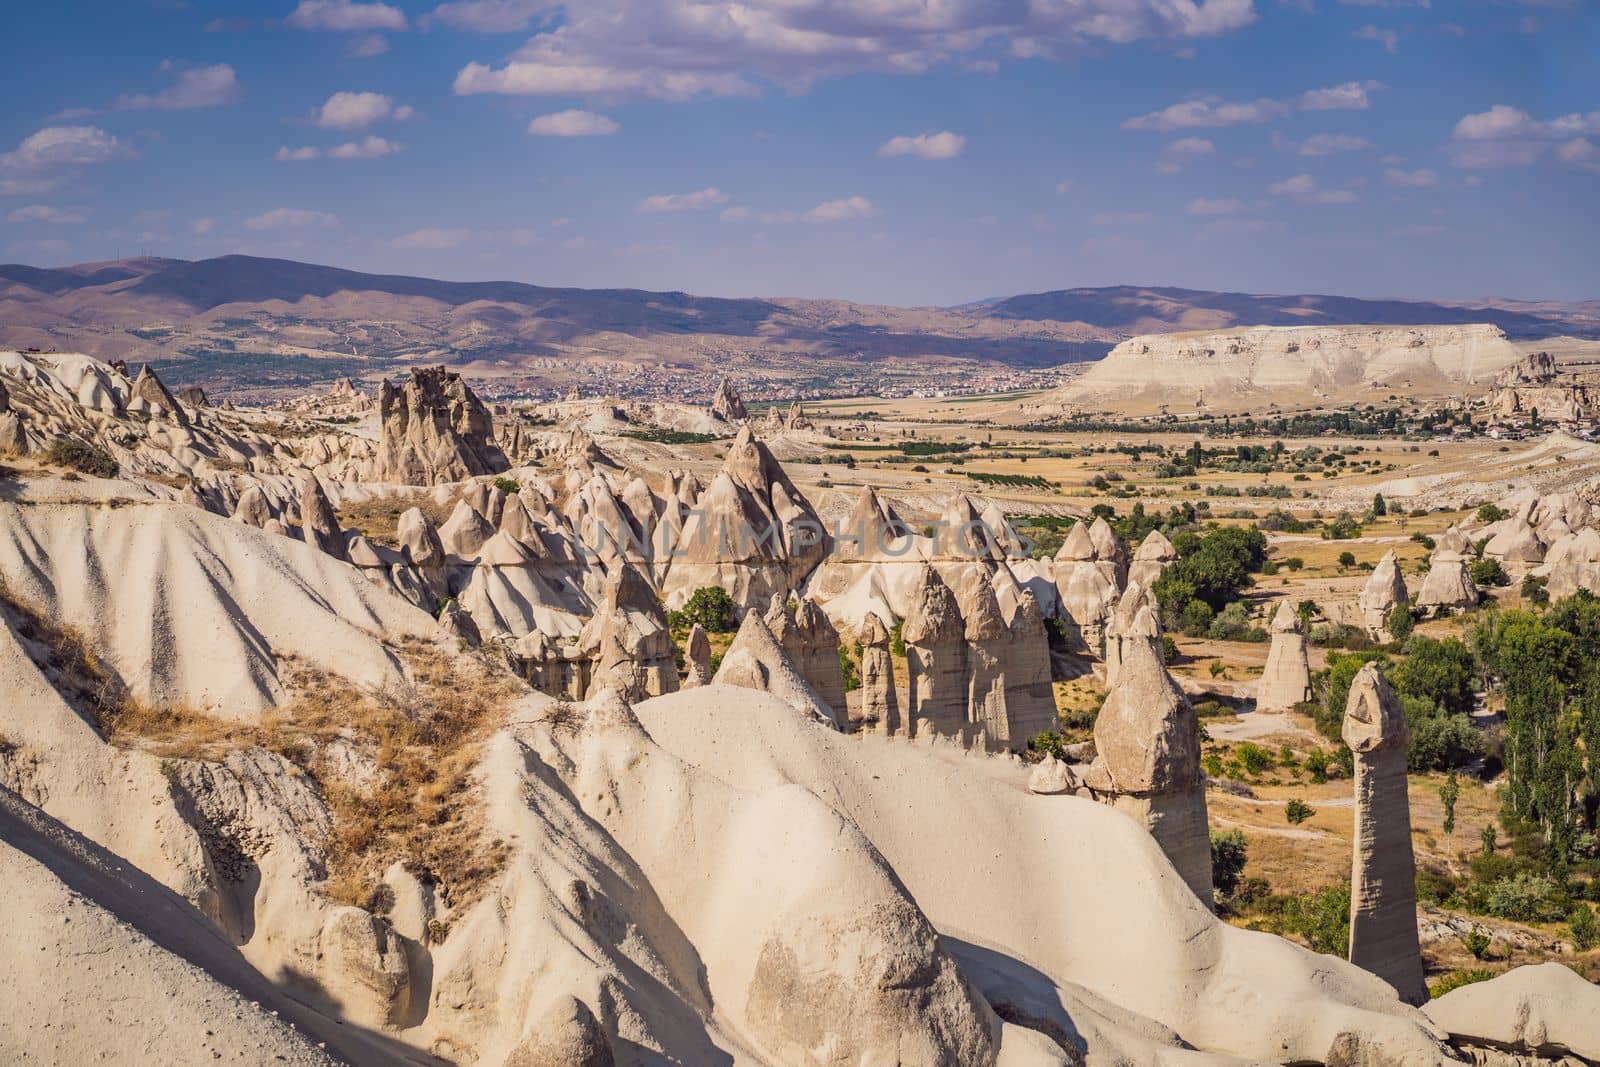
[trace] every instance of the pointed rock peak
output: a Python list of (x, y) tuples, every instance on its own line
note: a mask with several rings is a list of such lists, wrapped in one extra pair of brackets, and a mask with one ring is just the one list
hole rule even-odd
[(1029, 629), (1042, 628), (1043, 624), (1043, 613), (1036, 596), (1031, 590), (1024, 587), (1018, 601), (1018, 607), (1013, 618), (1013, 626), (1020, 629), (1025, 628)]
[(1093, 561), (1096, 557), (1096, 550), (1087, 523), (1080, 519), (1070, 528), (1054, 558), (1057, 562), (1084, 562)]
[(1120, 540), (1103, 515), (1097, 515), (1089, 527), (1088, 535), (1099, 559), (1111, 559), (1121, 554), (1122, 548)]
[(526, 546), (504, 530), (499, 530), (483, 543), (478, 553), (478, 562), (484, 565), (506, 567), (524, 566), (534, 562), (534, 558)]
[(901, 632), (908, 643), (926, 646), (957, 642), (964, 639), (965, 629), (954, 593), (931, 565), (924, 564)]
[(1302, 629), (1302, 623), (1299, 613), (1288, 600), (1282, 600), (1274, 614), (1270, 624), (1270, 633), (1300, 633)]
[(1094, 726), (1095, 748), (1118, 793), (1160, 793), (1192, 788), (1200, 782), (1198, 733), (1192, 707), (1166, 671), (1152, 642), (1136, 641), (1124, 645), (1117, 683), (1109, 694)]
[(802, 599), (795, 613), (796, 624), (800, 631), (813, 641), (832, 639), (837, 641), (837, 631), (832, 622), (816, 602), (809, 599)]
[(397, 521), (397, 538), (401, 548), (414, 566), (428, 567), (444, 563), (444, 550), (436, 528), (420, 508), (413, 507), (402, 513)]
[(750, 611), (746, 615), (713, 680), (714, 684), (734, 685), (766, 692), (803, 713), (837, 728), (839, 724), (830, 708), (804, 679), (791, 659), (757, 611)]
[(710, 654), (710, 644), (708, 634), (700, 624), (696, 623), (692, 628), (688, 637), (686, 647), (686, 655), (691, 659), (697, 662), (709, 662)]
[(723, 378), (713, 399), (711, 407), (712, 413), (727, 421), (734, 422), (747, 419), (749, 415), (740, 395), (729, 379)]
[(1390, 747), (1404, 748), (1409, 742), (1410, 733), (1399, 698), (1375, 664), (1369, 663), (1362, 667), (1351, 684), (1342, 727), (1342, 738), (1354, 753), (1367, 753)]
[(1170, 562), (1178, 559), (1178, 554), (1170, 539), (1158, 529), (1153, 529), (1148, 533), (1135, 554), (1135, 560), (1139, 562)]
[(665, 615), (655, 591), (640, 570), (632, 564), (624, 562), (608, 583), (603, 613), (609, 614), (621, 611), (633, 611), (660, 617), (660, 621), (665, 625)]
[(188, 420), (175, 398), (157, 376), (149, 364), (144, 364), (135, 380), (132, 391), (134, 396), (172, 415), (181, 424), (187, 426)]
[(344, 539), (334, 510), (319, 480), (313, 472), (307, 471), (303, 478), (300, 504), (302, 528), (306, 542), (337, 558), (347, 558)]
[(890, 642), (890, 630), (876, 612), (869, 612), (864, 620), (860, 629), (859, 638), (864, 645), (875, 647), (887, 646)]
[(965, 624), (964, 635), (967, 641), (994, 640), (1008, 636), (1010, 631), (1001, 613), (992, 587), (987, 581), (979, 580), (964, 584), (958, 605)]

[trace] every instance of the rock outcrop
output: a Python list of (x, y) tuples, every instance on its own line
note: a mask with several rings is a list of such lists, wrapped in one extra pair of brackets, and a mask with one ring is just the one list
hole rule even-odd
[(385, 379), (379, 392), (380, 442), (373, 474), (376, 480), (415, 485), (431, 485), (502, 472), (510, 465), (494, 438), (492, 416), (459, 375), (440, 366), (413, 369), (407, 382), (397, 386)]
[(1167, 567), (1178, 560), (1178, 554), (1171, 542), (1160, 530), (1151, 530), (1134, 554), (1128, 572), (1128, 584), (1137, 582), (1148, 590)]
[(1417, 593), (1416, 606), (1420, 611), (1437, 614), (1442, 608), (1453, 611), (1468, 610), (1479, 604), (1479, 593), (1471, 577), (1468, 561), (1466, 555), (1442, 546), (1437, 546), (1431, 558), (1429, 569)]
[(901, 720), (898, 693), (895, 685), (890, 632), (876, 613), (870, 613), (862, 625), (859, 638), (862, 650), (860, 667), (861, 689), (860, 719), (877, 732), (892, 736), (901, 735), (905, 728)]
[(1279, 604), (1270, 625), (1271, 642), (1265, 666), (1258, 687), (1256, 709), (1261, 712), (1285, 712), (1301, 703), (1311, 700), (1313, 696), (1304, 630), (1300, 616), (1287, 599)]
[(738, 391), (728, 378), (724, 378), (720, 383), (711, 405), (711, 410), (714, 415), (728, 422), (742, 422), (750, 417)]
[(588, 687), (591, 697), (607, 689), (619, 689), (630, 703), (676, 691), (679, 685), (674, 649), (664, 610), (643, 575), (633, 565), (623, 564), (607, 585), (604, 600), (579, 639), (579, 646), (592, 651), (595, 660)]
[(1096, 720), (1094, 731), (1096, 758), (1082, 774), (1082, 782), (1101, 800), (1129, 815), (1149, 830), (1191, 890), (1209, 908), (1212, 903), (1211, 857), (1204, 780), (1200, 765), (1199, 723), (1191, 705), (1167, 673), (1156, 652), (1145, 642), (1126, 644), (1118, 685), (1111, 691)]
[(1408, 593), (1395, 550), (1389, 549), (1376, 566), (1359, 595), (1357, 604), (1363, 626), (1373, 638), (1380, 639), (1385, 636), (1387, 619), (1395, 606), (1408, 603)]
[(1351, 892), (1350, 961), (1388, 981), (1408, 1004), (1423, 1004), (1428, 998), (1422, 967), (1416, 916), (1415, 873), (1406, 773), (1407, 748), (1411, 734), (1399, 699), (1373, 663), (1365, 665), (1351, 684), (1341, 735), (1355, 756), (1355, 829)]
[(839, 654), (840, 644), (838, 632), (817, 605), (809, 600), (802, 600), (797, 609), (791, 609), (786, 598), (774, 595), (764, 618), (768, 626), (802, 676), (830, 708), (836, 721), (843, 723), (847, 717), (846, 693)]
[(925, 729), (944, 736), (965, 736), (968, 728), (968, 696), (967, 649), (964, 624), (953, 592), (931, 565), (922, 566), (919, 587), (902, 627), (902, 637), (907, 647), (908, 731), (913, 737)]
[(711, 656), (709, 637), (701, 625), (696, 623), (691, 630), (685, 647), (685, 675), (681, 687), (687, 689), (709, 684), (713, 674), (710, 668)]
[(768, 693), (783, 703), (801, 713), (840, 729), (845, 725), (834, 717), (833, 710), (804, 678), (769, 628), (759, 612), (752, 611), (747, 613), (713, 680), (713, 684), (736, 686)]
[(303, 477), (300, 504), (302, 537), (305, 541), (337, 559), (348, 560), (345, 539), (334, 510), (317, 476), (308, 471)]
[(1422, 1006), (1423, 1013), (1452, 1036), (1452, 1042), (1469, 1050), (1499, 1050), (1519, 1056), (1539, 1057), (1542, 1062), (1577, 1056), (1587, 1063), (1600, 1062), (1600, 989), (1559, 962), (1520, 966), (1487, 981), (1462, 986)]
[(1143, 585), (1131, 580), (1106, 628), (1104, 645), (1105, 683), (1108, 690), (1114, 688), (1120, 681), (1122, 665), (1126, 659), (1125, 646), (1132, 641), (1152, 646), (1160, 660), (1162, 644), (1158, 607)]

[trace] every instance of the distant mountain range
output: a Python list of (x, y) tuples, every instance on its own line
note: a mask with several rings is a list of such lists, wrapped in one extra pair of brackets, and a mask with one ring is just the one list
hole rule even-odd
[(936, 370), (954, 364), (1037, 368), (1097, 358), (1131, 334), (1224, 328), (1244, 324), (1404, 324), (1490, 322), (1518, 339), (1556, 335), (1600, 336), (1600, 302), (1570, 304), (1505, 301), (1424, 302), (1313, 295), (1275, 296), (1127, 286), (1064, 290), (999, 298), (953, 308), (899, 308), (828, 300), (716, 298), (640, 290), (553, 288), (506, 281), (459, 282), (366, 273), (284, 260), (233, 255), (198, 261), (143, 258), (52, 269), (0, 264), (0, 346), (85, 351), (102, 357), (158, 362), (174, 380), (258, 386), (298, 385), (421, 362), (447, 362), (486, 376), (526, 377), (557, 382), (580, 373), (616, 373), (620, 363), (665, 376), (689, 372), (787, 376), (813, 384), (834, 375)]

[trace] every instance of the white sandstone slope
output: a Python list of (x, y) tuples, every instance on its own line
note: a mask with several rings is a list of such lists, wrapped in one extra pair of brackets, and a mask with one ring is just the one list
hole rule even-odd
[(439, 629), (425, 613), (363, 578), (361, 572), (308, 545), (174, 502), (129, 501), (116, 505), (0, 502), (0, 571), (7, 595), (59, 625), (76, 629), (140, 701), (208, 709), (227, 717), (248, 718), (283, 700), (282, 660), (290, 656), (324, 667), (360, 685), (375, 688), (402, 680), (400, 665), (379, 638), (436, 637)]
[(1123, 342), (1076, 380), (1037, 401), (1045, 410), (1097, 404), (1137, 403), (1224, 409), (1255, 405), (1369, 398), (1376, 387), (1401, 390), (1410, 395), (1449, 395), (1470, 384), (1487, 388), (1498, 372), (1521, 357), (1498, 327), (1484, 325), (1398, 327), (1380, 326), (1253, 327), (1219, 332), (1192, 332), (1138, 336)]

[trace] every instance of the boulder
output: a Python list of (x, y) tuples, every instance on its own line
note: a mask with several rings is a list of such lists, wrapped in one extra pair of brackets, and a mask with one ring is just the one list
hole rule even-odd
[(707, 632), (697, 622), (690, 632), (685, 650), (685, 676), (680, 688), (692, 688), (710, 683), (712, 675), (710, 668), (711, 649)]
[(1043, 795), (1057, 795), (1071, 792), (1076, 786), (1071, 772), (1067, 764), (1053, 756), (1047, 756), (1030, 771), (1027, 783), (1030, 792)]
[(1463, 986), (1425, 1004), (1421, 1010), (1459, 1045), (1495, 1049), (1552, 1060), (1575, 1055), (1587, 1062), (1600, 1062), (1600, 989), (1559, 962), (1520, 966), (1487, 981)]

